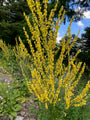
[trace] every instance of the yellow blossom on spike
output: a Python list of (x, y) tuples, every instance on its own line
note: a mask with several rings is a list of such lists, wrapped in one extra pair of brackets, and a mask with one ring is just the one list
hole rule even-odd
[[(78, 37), (80, 30), (77, 35), (71, 43), (71, 24), (73, 20), (73, 16), (68, 27), (67, 31), (64, 36), (60, 42), (59, 46), (56, 47), (56, 40), (58, 31), (64, 19), (65, 11), (62, 5), (61, 9), (59, 11), (58, 17), (56, 22), (54, 25), (53, 17), (54, 19), (55, 12), (57, 9), (59, 0), (57, 0), (55, 5), (53, 9), (51, 11), (49, 16), (47, 15), (48, 13), (48, 4), (49, 0), (44, 0), (42, 1), (43, 5), (43, 13), (42, 10), (42, 5), (40, 4), (40, 0), (27, 0), (28, 5), (30, 9), (33, 18), (32, 20), (33, 24), (30, 23), (29, 18), (24, 12), (24, 16), (25, 18), (31, 34), (31, 37), (28, 33), (25, 28), (24, 26), (23, 28), (24, 32), (28, 44), (28, 48), (30, 48), (30, 51), (26, 49), (26, 48), (20, 37), (19, 38), (19, 45), (17, 41), (16, 42), (16, 46), (13, 50), (15, 54), (16, 58), (16, 60), (20, 66), (22, 71), (22, 74), (26, 81), (27, 86), (29, 91), (36, 96), (39, 100), (41, 102), (44, 104), (46, 109), (48, 109), (48, 105), (51, 104), (54, 106), (59, 102), (61, 102), (63, 95), (64, 97), (64, 101), (66, 102), (65, 107), (65, 109), (70, 109), (68, 108), (72, 105), (77, 107), (79, 106), (86, 105), (86, 100), (88, 97), (88, 92), (90, 88), (90, 80), (86, 85), (86, 86), (82, 91), (81, 93), (74, 94), (75, 88), (77, 85), (84, 71), (85, 67), (85, 63), (80, 62), (76, 62), (76, 58), (77, 56), (80, 52), (80, 50), (78, 50), (76, 54), (71, 59), (70, 56), (70, 51), (74, 45)], [(5, 43), (1, 40), (0, 41), (0, 47), (4, 52), (8, 60), (9, 58), (9, 50)], [(67, 57), (68, 58), (67, 62), (69, 62), (67, 66), (64, 65), (64, 61)], [(55, 62), (55, 57), (56, 57), (59, 51), (60, 51), (60, 55), (59, 55), (57, 60)], [(67, 35), (68, 36), (68, 40), (66, 40)], [(32, 43), (33, 41), (34, 45)]]

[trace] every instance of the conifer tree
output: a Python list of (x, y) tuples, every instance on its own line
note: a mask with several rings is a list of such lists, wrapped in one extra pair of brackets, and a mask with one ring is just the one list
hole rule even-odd
[(16, 0), (18, 1), (14, 0), (7, 0), (6, 2), (3, 0), (2, 2), (1, 0), (0, 9), (0, 39), (2, 39), (7, 43), (14, 45), (15, 43), (15, 38), (19, 36), (20, 34), (23, 40), (24, 39), (25, 39), (24, 35), (22, 34), (24, 34), (22, 29), (23, 25), (27, 24), (25, 22), (25, 20), (23, 14), (24, 10), (28, 15), (29, 13), (29, 9), (26, 1), (24, 0)]

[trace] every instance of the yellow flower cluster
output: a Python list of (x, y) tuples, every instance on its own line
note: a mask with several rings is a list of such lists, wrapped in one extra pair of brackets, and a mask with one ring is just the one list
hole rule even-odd
[(4, 52), (6, 58), (8, 61), (10, 56), (9, 55), (9, 50), (6, 44), (4, 44), (6, 43), (2, 41), (4, 40), (0, 40), (0, 47)]
[[(27, 85), (28, 88), (31, 93), (36, 95), (39, 100), (40, 101), (45, 104), (46, 109), (48, 109), (48, 104), (53, 104), (55, 107), (55, 104), (59, 101), (61, 101), (61, 98), (59, 98), (60, 93), (61, 95), (61, 90), (64, 89), (65, 93), (64, 99), (66, 102), (66, 109), (68, 109), (71, 105), (78, 106), (84, 105), (86, 104), (87, 94), (86, 94), (90, 87), (90, 82), (88, 82), (86, 86), (83, 90), (78, 96), (74, 95), (74, 90), (78, 83), (82, 74), (83, 74), (85, 68), (85, 64), (84, 63), (82, 68), (81, 70), (82, 62), (76, 63), (78, 62), (75, 62), (77, 56), (80, 52), (80, 49), (73, 58), (70, 58), (70, 51), (77, 39), (79, 32), (78, 33), (76, 37), (74, 39), (72, 43), (71, 42), (71, 24), (73, 20), (73, 18), (71, 19), (70, 24), (67, 31), (60, 44), (61, 48), (60, 46), (55, 52), (57, 34), (61, 24), (62, 23), (64, 18), (65, 12), (62, 6), (59, 12), (57, 21), (55, 25), (56, 26), (52, 26), (54, 25), (53, 18), (58, 5), (58, 0), (55, 6), (51, 11), (51, 12), (48, 18), (47, 15), (47, 10), (48, 0), (43, 0), (44, 8), (44, 13), (42, 13), (41, 8), (40, 2), (39, 0), (33, 1), (35, 0), (27, 0), (27, 2), (32, 13), (33, 17), (33, 27), (32, 25), (29, 20), (29, 19), (25, 13), (24, 14), (26, 20), (32, 35), (30, 40), (28, 33), (27, 33), (24, 26), (23, 29), (29, 46), (31, 51), (31, 55), (29, 53), (25, 47), (25, 46), (19, 36), (19, 40), (20, 44), (17, 44), (16, 47), (17, 53), (15, 54), (17, 59), (19, 61), (23, 75), (25, 78)], [(32, 76), (32, 79), (29, 79), (29, 77), (27, 77), (26, 72), (23, 68), (28, 68)], [(60, 48), (61, 52), (59, 57), (56, 63), (54, 62), (54, 58), (57, 53)], [(67, 55), (68, 57), (68, 65), (66, 68), (62, 61), (64, 60)], [(37, 50), (36, 53), (32, 44), (31, 40), (33, 40)], [(65, 37), (69, 35), (69, 39), (66, 42)], [(28, 57), (31, 62), (27, 62), (25, 61)], [(58, 80), (55, 79), (58, 77)]]
[[(57, 1), (57, 2), (54, 9), (52, 9), (48, 19), (47, 18), (47, 8), (48, 0), (43, 0), (44, 6), (44, 13), (41, 12), (41, 7), (40, 2), (39, 0), (34, 2), (33, 0), (27, 0), (28, 4), (33, 16), (33, 22), (34, 26), (32, 26), (28, 18), (24, 12), (24, 15), (26, 20), (29, 27), (30, 31), (32, 34), (32, 35), (31, 39), (35, 41), (35, 47), (37, 48), (37, 52), (35, 52), (28, 34), (27, 33), (24, 27), (23, 28), (26, 37), (32, 54), (32, 62), (34, 63), (29, 66), (31, 67), (26, 66), (31, 69), (29, 70), (31, 71), (32, 79), (31, 81), (28, 80), (23, 69), (23, 67), (21, 64), (22, 71), (25, 78), (27, 82), (28, 89), (29, 89), (31, 93), (35, 94), (42, 103), (46, 103), (45, 104), (46, 109), (48, 109), (48, 103), (52, 103), (54, 106), (58, 101), (62, 100), (59, 97), (59, 95), (62, 87), (65, 91), (65, 96), (64, 98), (66, 102), (66, 109), (67, 109), (73, 104), (75, 107), (77, 101), (80, 102), (79, 105), (83, 105), (85, 104), (85, 100), (83, 99), (81, 103), (81, 100), (78, 98), (83, 98), (86, 94), (86, 93), (90, 86), (89, 87), (89, 82), (86, 86), (82, 93), (74, 98), (74, 92), (73, 94), (74, 89), (77, 85), (83, 72), (84, 72), (85, 64), (83, 65), (82, 70), (81, 67), (82, 63), (76, 63), (75, 61), (77, 56), (80, 52), (80, 50), (78, 51), (77, 52), (75, 56), (71, 60), (69, 57), (71, 48), (72, 48), (77, 39), (79, 32), (71, 44), (71, 29), (70, 29), (73, 18), (71, 19), (70, 24), (64, 38), (62, 40), (61, 45), (62, 47), (61, 52), (56, 64), (54, 64), (54, 57), (56, 53), (57, 53), (59, 49), (56, 51), (54, 51), (58, 31), (62, 22), (64, 18), (65, 12), (63, 9), (63, 5), (61, 8), (59, 12), (57, 21), (53, 30), (53, 26), (54, 24), (53, 20), (54, 14), (57, 8), (58, 4), (58, 0)], [(68, 55), (68, 65), (66, 68), (63, 64), (63, 59), (64, 61), (66, 55)], [(26, 52), (24, 51), (25, 47), (22, 47), (23, 48), (23, 52), (22, 50), (21, 55), (23, 55), (23, 59), (28, 54), (26, 50)], [(68, 34), (69, 38), (67, 41), (65, 41), (65, 38)], [(80, 71), (76, 81), (76, 76), (79, 71)], [(58, 76), (59, 75), (58, 81), (56, 81), (56, 79)], [(48, 30), (48, 29), (50, 29), (49, 33)], [(46, 55), (43, 54), (46, 52)], [(22, 46), (23, 46), (23, 43), (22, 45), (20, 44)], [(58, 86), (57, 88), (55, 87)], [(38, 14), (38, 18), (37, 16)], [(61, 17), (61, 21), (60, 19)], [(42, 32), (42, 36), (41, 34)], [(42, 46), (43, 44), (43, 48)]]
[[(19, 36), (19, 40), (20, 44), (18, 45), (17, 39), (16, 42), (16, 48), (18, 52), (16, 53), (15, 54), (16, 58), (19, 59), (20, 59), (20, 58), (24, 60), (28, 57), (30, 57), (30, 55), (25, 47), (25, 46), (22, 41), (20, 37)], [(14, 49), (15, 49), (15, 48), (14, 47)]]
[(79, 106), (86, 105), (86, 100), (88, 97), (86, 93), (87, 93), (87, 92), (90, 88), (90, 81), (87, 82), (89, 83), (87, 83), (85, 88), (84, 88), (80, 94), (81, 95), (77, 95), (71, 102), (71, 104), (75, 102), (76, 104), (73, 105), (75, 106)]
[[(47, 18), (47, 8), (48, 0), (43, 0), (44, 6), (44, 13), (41, 12), (41, 7), (40, 2), (39, 0), (34, 2), (33, 0), (27, 0), (28, 4), (33, 16), (33, 22), (34, 26), (32, 26), (28, 18), (24, 12), (24, 15), (26, 20), (29, 27), (30, 31), (32, 34), (32, 35), (31, 39), (35, 41), (35, 47), (37, 48), (37, 52), (35, 52), (28, 34), (27, 33), (24, 27), (23, 27), (30, 49), (31, 47), (32, 59), (33, 63), (30, 68), (31, 73), (32, 77), (32, 80), (30, 81), (27, 79), (22, 65), (21, 66), (23, 74), (27, 82), (28, 89), (29, 89), (31, 93), (35, 94), (42, 103), (45, 103), (46, 110), (48, 107), (48, 103), (53, 103), (51, 104), (55, 105), (57, 101), (60, 101), (59, 95), (62, 87), (63, 88), (65, 89), (65, 96), (64, 98), (66, 102), (66, 109), (68, 109), (72, 103), (75, 107), (76, 106), (75, 102), (78, 101), (79, 97), (82, 96), (82, 99), (86, 94), (86, 93), (89, 87), (89, 82), (86, 86), (83, 93), (79, 95), (74, 98), (74, 92), (73, 94), (74, 89), (77, 85), (83, 72), (84, 72), (85, 64), (83, 65), (82, 70), (81, 67), (82, 63), (76, 63), (75, 61), (77, 56), (80, 52), (80, 50), (78, 51), (77, 52), (75, 56), (71, 60), (69, 57), (71, 48), (72, 48), (77, 39), (79, 32), (78, 33), (76, 37), (74, 39), (72, 43), (71, 42), (71, 29), (70, 29), (73, 18), (71, 19), (70, 24), (64, 38), (62, 40), (61, 45), (62, 47), (61, 52), (56, 64), (54, 64), (54, 57), (56, 53), (57, 53), (59, 49), (56, 51), (54, 51), (58, 31), (62, 22), (64, 18), (65, 12), (63, 9), (63, 5), (61, 8), (59, 12), (57, 21), (53, 30), (53, 26), (54, 25), (53, 18), (58, 5), (58, 0), (54, 8), (55, 9), (52, 9), (48, 19)], [(66, 55), (68, 55), (68, 65), (66, 68), (63, 64), (63, 60), (64, 60)], [(66, 42), (65, 39), (65, 38), (68, 34), (69, 38)], [(79, 71), (80, 71), (76, 81), (76, 76)], [(59, 75), (58, 81), (56, 81), (56, 79), (58, 76)], [(46, 57), (44, 54), (46, 51)], [(83, 100), (85, 104), (85, 100), (83, 98)], [(83, 105), (82, 101), (80, 104), (81, 105), (82, 104)], [(49, 31), (48, 33), (48, 29), (50, 29)], [(57, 88), (55, 87), (58, 86)], [(37, 16), (38, 14), (38, 18)], [(61, 17), (61, 21), (60, 19)], [(42, 36), (41, 34), (42, 32)], [(43, 44), (43, 48), (42, 46)]]

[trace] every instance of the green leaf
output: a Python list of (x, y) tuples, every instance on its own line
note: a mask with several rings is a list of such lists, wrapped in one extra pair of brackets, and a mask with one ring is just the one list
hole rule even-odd
[(39, 113), (38, 116), (38, 120), (40, 120), (42, 115)]
[(38, 98), (33, 98), (34, 101), (38, 101)]
[(3, 103), (6, 103), (6, 100), (3, 100)]
[(9, 115), (10, 120), (13, 120), (14, 117), (11, 115)]
[(16, 117), (17, 116), (17, 112), (11, 112), (11, 114), (10, 112), (11, 116)]
[(20, 111), (22, 108), (22, 106), (18, 104), (16, 105), (15, 106), (13, 109), (15, 112)]
[(4, 110), (0, 110), (0, 114), (2, 111)]
[(39, 104), (40, 109), (42, 109), (42, 105), (40, 101)]
[(0, 113), (0, 116), (4, 116), (3, 112), (1, 115)]

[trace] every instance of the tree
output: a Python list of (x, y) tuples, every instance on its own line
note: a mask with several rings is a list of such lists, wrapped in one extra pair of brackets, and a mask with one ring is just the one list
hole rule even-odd
[[(57, 18), (58, 12), (59, 12), (59, 8), (63, 5), (66, 12), (66, 14), (64, 18), (64, 23), (67, 21), (65, 20), (69, 21), (71, 21), (69, 20), (73, 17), (71, 16), (74, 16), (74, 21), (76, 21), (80, 20), (83, 16), (83, 12), (87, 9), (87, 10), (90, 9), (90, 0), (59, 0), (59, 2), (57, 10), (55, 13), (55, 16), (53, 16)], [(48, 9), (49, 13), (50, 13), (50, 12), (52, 8), (52, 6), (53, 8), (56, 2), (56, 0), (51, 0), (51, 2), (49, 4), (49, 11)], [(81, 10), (80, 8), (79, 10), (74, 8), (78, 7), (79, 8), (80, 6)]]
[(23, 40), (24, 39), (25, 39), (22, 27), (27, 25), (26, 24), (23, 14), (24, 10), (27, 14), (29, 14), (29, 10), (26, 0), (16, 0), (18, 1), (14, 0), (7, 0), (6, 2), (3, 0), (2, 2), (1, 0), (0, 9), (0, 19), (1, 17), (0, 22), (0, 39), (2, 39), (7, 43), (9, 43), (13, 45), (15, 44), (15, 38), (19, 36), (20, 34)]
[(85, 29), (85, 33), (83, 35), (82, 33), (81, 42), (84, 43), (84, 47), (83, 45), (81, 49), (82, 49), (82, 50), (80, 54), (79, 53), (78, 57), (81, 61), (85, 62), (89, 69), (87, 70), (90, 71), (90, 27), (86, 27)]
[[(90, 59), (90, 27), (86, 27), (85, 30), (86, 32), (80, 36), (82, 37), (80, 38), (78, 38), (76, 43), (71, 51), (72, 52), (76, 53), (78, 49), (81, 49), (81, 51), (79, 55), (78, 54), (78, 59), (83, 62), (85, 62), (88, 67), (90, 67), (90, 61), (89, 63)], [(75, 37), (75, 35), (72, 35), (72, 41)], [(88, 70), (90, 71), (89, 68)]]
[(86, 27), (85, 30), (86, 33), (82, 34), (82, 39), (85, 40), (86, 40), (86, 47), (89, 52), (90, 50), (90, 27)]

